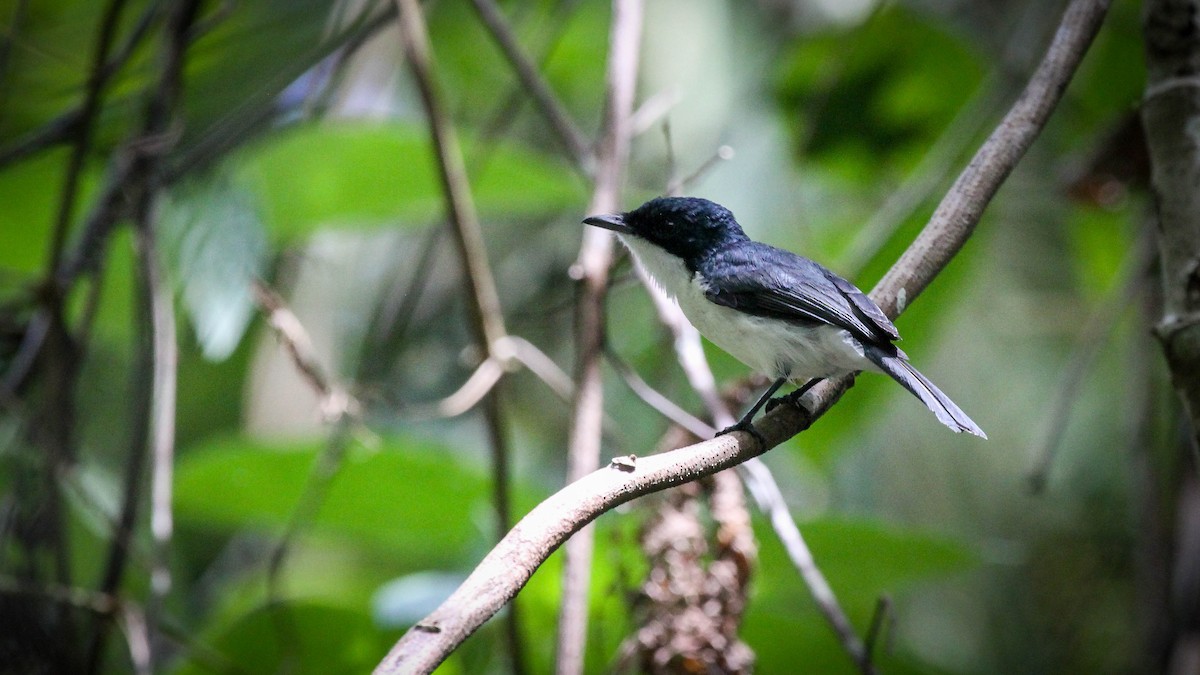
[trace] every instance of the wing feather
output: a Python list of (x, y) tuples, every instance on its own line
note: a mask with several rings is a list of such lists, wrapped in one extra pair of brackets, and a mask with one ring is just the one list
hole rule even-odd
[(843, 328), (861, 340), (874, 343), (886, 343), (900, 339), (896, 328), (875, 303), (852, 284), (813, 261), (793, 253), (758, 243), (743, 244), (709, 257), (697, 271), (704, 280), (707, 298), (714, 303), (738, 309), (749, 314), (785, 320), (803, 324), (826, 323)]

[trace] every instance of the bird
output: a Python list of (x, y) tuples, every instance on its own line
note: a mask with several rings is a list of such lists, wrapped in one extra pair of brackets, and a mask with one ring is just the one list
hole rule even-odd
[(719, 432), (746, 431), (766, 446), (752, 422), (754, 416), (787, 381), (806, 383), (789, 396), (774, 401), (798, 404), (799, 396), (822, 379), (862, 371), (887, 374), (924, 403), (942, 424), (956, 432), (966, 432), (987, 439), (986, 435), (966, 413), (909, 362), (907, 355), (893, 343), (901, 339), (897, 328), (876, 303), (849, 281), (807, 257), (749, 239), (730, 210), (705, 198), (668, 196), (652, 199), (632, 211), (589, 216), (582, 223), (613, 231), (652, 280), (676, 301), (686, 317), (703, 336), (750, 368), (775, 380), (738, 423)]

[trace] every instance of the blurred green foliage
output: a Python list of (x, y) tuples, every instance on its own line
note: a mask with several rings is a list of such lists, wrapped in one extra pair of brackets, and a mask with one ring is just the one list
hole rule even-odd
[[(162, 252), (176, 296), (180, 357), (174, 506), (178, 527), (168, 559), (175, 581), (165, 607), (167, 672), (362, 672), (375, 664), (403, 628), (379, 619), (429, 606), (489, 550), (496, 528), (486, 437), (478, 414), (435, 420), (429, 404), (456, 390), (476, 367), (454, 249), (443, 235), (424, 268), (427, 234), (442, 224), (444, 206), (427, 129), (389, 23), (363, 40), (390, 2), (206, 2), (187, 66), (180, 142), (169, 158), (170, 183), (158, 205)], [(1099, 206), (1070, 200), (1072, 182), (1138, 99), (1142, 77), (1135, 2), (1121, 1), (1050, 126), (997, 198), (967, 249), (899, 321), (912, 359), (980, 422), (993, 440), (982, 444), (948, 434), (896, 385), (867, 375), (818, 426), (767, 456), (815, 555), (861, 634), (885, 593), (895, 604), (878, 659), (888, 673), (1127, 672), (1138, 665), (1133, 521), (1141, 498), (1126, 461), (1145, 427), (1162, 443), (1171, 411), (1156, 398), (1143, 419), (1119, 403), (1123, 386), (1150, 350), (1134, 312), (1125, 312), (1063, 421), (1045, 417), (1090, 311), (1107, 301), (1143, 223), (1145, 201), (1137, 183), (1119, 185), (1119, 198)], [(646, 64), (638, 101), (674, 91), (682, 102), (670, 110), (677, 174), (687, 175), (727, 141), (738, 154), (703, 174), (691, 191), (732, 205), (754, 236), (841, 267), (864, 222), (906, 182), (961, 113), (974, 117), (911, 208), (895, 215), (856, 280), (867, 289), (898, 256), (1020, 85), (1058, 19), (1056, 8), (1033, 3), (885, 3), (850, 18), (823, 2), (651, 1), (644, 41), (657, 54), (701, 55)], [(571, 372), (572, 284), (567, 272), (577, 250), (588, 191), (465, 1), (426, 3), (440, 78), (460, 133), (509, 327)], [(120, 228), (101, 254), (101, 273), (71, 289), (69, 321), (77, 329), (88, 315), (91, 283), (99, 292), (77, 395), (79, 465), (66, 482), (70, 560), (76, 586), (93, 588), (108, 550), (133, 423), (128, 410), (135, 340), (133, 237)], [(79, 105), (102, 3), (80, 0), (0, 0), (0, 152)], [(38, 300), (69, 153), (61, 143), (0, 167), (0, 374), (13, 368)], [(854, 672), (768, 525), (755, 519), (760, 552), (743, 633), (763, 672)], [(582, 129), (600, 123), (610, 8), (600, 0), (502, 2), (519, 36)], [(500, 384), (514, 461), (514, 517), (562, 485), (567, 405), (524, 371)], [(636, 504), (599, 519), (588, 669), (604, 673), (634, 626), (630, 602), (645, 569), (636, 538), (645, 510)], [(310, 390), (254, 309), (248, 283), (257, 276), (282, 290), (309, 334), (324, 368), (364, 403), (364, 423), (337, 449)], [(155, 22), (106, 90), (68, 242), (71, 248), (121, 145), (138, 126), (160, 39)], [(609, 303), (610, 344), (655, 387), (694, 412), (702, 408), (681, 374), (647, 298), (621, 263)], [(556, 553), (518, 597), (531, 672), (551, 672), (561, 560)], [(605, 456), (649, 452), (667, 425), (607, 370)], [(0, 491), (5, 512), (20, 513), (37, 460), (27, 436), (30, 408), (4, 399), (0, 406)], [(635, 142), (630, 195), (657, 194), (669, 179), (660, 125), (654, 123)], [(503, 672), (503, 631), (492, 621), (455, 653), (440, 673)], [(1043, 496), (1027, 495), (1028, 448), (1057, 423), (1067, 425)], [(146, 597), (149, 543), (143, 507), (125, 593)], [(7, 538), (0, 549), (4, 576), (48, 564)], [(118, 47), (159, 3), (129, 2), (117, 34)], [(267, 580), (268, 558), (289, 526), (296, 531), (273, 590)], [(708, 356), (722, 382), (745, 375), (744, 367), (708, 345)], [(129, 671), (126, 651), (110, 647), (105, 669)], [(970, 108), (981, 90), (997, 104)], [(44, 385), (35, 372), (22, 396)]]

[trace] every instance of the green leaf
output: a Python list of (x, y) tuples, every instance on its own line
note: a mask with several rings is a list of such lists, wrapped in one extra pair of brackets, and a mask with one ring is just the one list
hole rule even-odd
[(794, 119), (813, 127), (795, 135), (808, 144), (803, 149), (852, 183), (861, 182), (863, 175), (874, 174), (894, 163), (910, 161), (922, 154), (929, 138), (945, 127), (976, 88), (986, 69), (975, 48), (941, 25), (927, 20), (913, 9), (891, 4), (851, 31), (831, 31), (796, 42), (790, 54), (781, 61), (779, 93), (785, 107), (795, 111)]
[[(896, 592), (917, 582), (971, 569), (978, 564), (978, 556), (965, 544), (945, 536), (908, 530), (879, 522), (829, 518), (814, 520), (799, 525), (818, 565), (826, 576), (847, 612), (865, 621), (870, 615), (880, 594)], [(776, 537), (763, 537), (759, 568), (764, 588), (777, 589), (769, 597), (755, 598), (764, 608), (805, 607), (807, 611), (817, 611)]]
[[(64, 149), (48, 152), (0, 171), (0, 244), (0, 283), (8, 283), (7, 276), (14, 273), (22, 275), (39, 273), (44, 270), (50, 248), (50, 236), (60, 208), (68, 151)], [(97, 183), (98, 172), (89, 166), (82, 175), (76, 215), (87, 212), (87, 197)]]
[(188, 183), (174, 189), (164, 200), (161, 219), (162, 243), (202, 350), (205, 357), (214, 361), (224, 360), (234, 351), (246, 330), (253, 312), (253, 303), (250, 286), (253, 279), (262, 275), (266, 254), (266, 237), (251, 194), (219, 176), (212, 180)]
[[(972, 569), (978, 564), (978, 556), (969, 547), (949, 537), (910, 530), (876, 521), (823, 518), (799, 524), (816, 562), (831, 585), (841, 605), (861, 636), (865, 633), (880, 595), (900, 593), (916, 584)], [(850, 673), (857, 672), (813, 601), (778, 539), (769, 533), (760, 536), (759, 562), (742, 636), (759, 653), (761, 670), (768, 673), (792, 664), (803, 657), (806, 672)], [(886, 673), (930, 672), (925, 665), (913, 665), (904, 654), (884, 659)], [(758, 520), (755, 531), (769, 532), (769, 526)], [(785, 642), (777, 638), (782, 632), (790, 636)]]
[[(334, 537), (346, 544), (357, 544), (402, 555), (409, 570), (461, 562), (482, 541), (480, 516), (489, 514), (490, 478), (480, 469), (462, 463), (451, 451), (433, 443), (391, 438), (376, 452), (352, 446), (331, 483), (312, 528), (314, 534)], [(179, 462), (175, 505), (181, 521), (224, 530), (260, 528), (277, 531), (291, 518), (323, 444), (319, 441), (276, 443), (237, 438), (215, 441), (185, 453)], [(519, 501), (528, 503), (530, 496), (526, 490)]]
[[(173, 670), (178, 675), (209, 673), (266, 673), (287, 672), (299, 674), (354, 673), (369, 672), (382, 659), (394, 637), (377, 629), (364, 609), (358, 611), (310, 601), (256, 608), (227, 625), (213, 629), (201, 637), (210, 649), (192, 656), (210, 655), (209, 659), (185, 659)], [(219, 654), (219, 662), (212, 662), (213, 653)]]
[[(317, 229), (340, 226), (377, 226), (397, 220), (425, 221), (442, 214), (443, 198), (427, 131), (421, 126), (373, 123), (309, 124), (281, 132), (247, 149), (235, 159), (239, 177), (257, 190), (265, 208), (266, 224), (274, 234), (282, 237), (303, 236)], [(583, 190), (564, 166), (511, 144), (500, 144), (483, 174), (472, 177), (472, 192), (482, 213), (487, 216), (522, 216), (550, 212), (578, 202)]]

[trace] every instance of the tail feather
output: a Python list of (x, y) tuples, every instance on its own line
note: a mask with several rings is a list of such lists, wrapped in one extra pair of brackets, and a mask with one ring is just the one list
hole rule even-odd
[(879, 347), (866, 346), (865, 355), (885, 372), (921, 400), (935, 415), (941, 423), (956, 432), (967, 432), (986, 439), (986, 435), (970, 417), (965, 413), (947, 396), (914, 367), (897, 351), (897, 355), (889, 354)]

